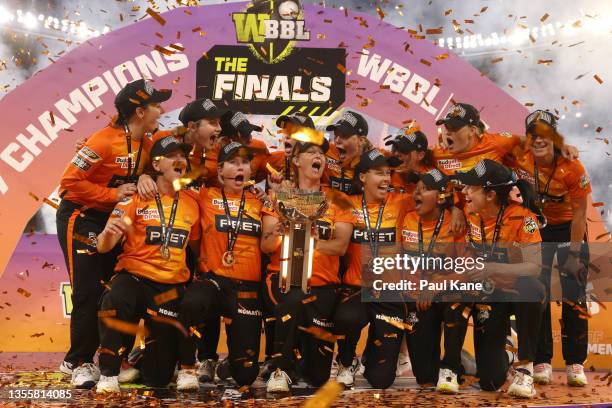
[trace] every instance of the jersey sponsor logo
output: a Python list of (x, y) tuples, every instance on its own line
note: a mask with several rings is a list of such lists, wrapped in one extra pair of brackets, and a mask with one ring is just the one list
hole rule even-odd
[(262, 316), (262, 312), (259, 310), (251, 310), (247, 309), (244, 307), (239, 305), (237, 312), (239, 314), (250, 316), (255, 316), (260, 317)]
[[(234, 200), (229, 200), (227, 201), (230, 211), (237, 212), (239, 208), (239, 202), (233, 201)], [(212, 202), (213, 206), (215, 206), (221, 210), (224, 210), (224, 204), (222, 199), (214, 198), (213, 197)]]
[(314, 324), (321, 327), (331, 328), (335, 327), (334, 326), (333, 322), (321, 320), (313, 317), (312, 322)]
[(458, 169), (462, 167), (462, 162), (456, 159), (441, 159), (436, 162), (438, 162), (438, 166), (443, 168), (447, 170)]
[(82, 156), (85, 159), (93, 163), (94, 163), (100, 160), (101, 158), (97, 153), (88, 147), (84, 146), (78, 151), (78, 155)]
[(331, 188), (338, 190), (347, 194), (351, 192), (352, 188), (352, 183), (351, 179), (334, 177), (333, 176), (329, 178), (330, 180), (330, 184)]
[(537, 222), (530, 216), (529, 216), (525, 218), (523, 228), (524, 231), (530, 234), (534, 234), (535, 232), (538, 228)]
[(518, 169), (517, 168), (516, 173), (519, 179), (522, 179), (527, 181), (532, 184), (536, 183), (535, 182), (535, 179), (532, 174), (529, 173), (529, 172), (522, 169)]
[[(189, 231), (178, 229), (173, 228), (169, 241), (169, 247), (178, 248), (183, 248), (187, 241), (189, 235)], [(162, 233), (161, 226), (146, 226), (146, 233), (145, 244), (150, 245), (162, 245)]]
[(409, 242), (414, 243), (418, 242), (418, 232), (416, 231), (406, 230), (402, 230), (402, 237), (404, 242)]
[[(239, 234), (255, 237), (259, 237), (261, 233), (261, 225), (259, 221), (243, 218), (240, 223)], [(222, 232), (229, 232), (230, 228), (230, 224), (227, 219), (225, 215), (215, 215), (215, 227), (217, 231)], [(237, 221), (237, 217), (231, 217), (231, 228), (233, 231), (236, 227)]]
[(143, 217), (143, 220), (147, 221), (152, 219), (159, 220), (160, 218), (157, 208), (137, 208), (136, 211), (136, 215), (139, 216)]
[(470, 222), (469, 227), (469, 233), (472, 239), (476, 240), (477, 241), (481, 241), (482, 237), (480, 229), (481, 228), (477, 226)]
[(86, 172), (91, 168), (92, 164), (77, 154), (77, 156), (76, 154), (71, 162), (71, 164), (80, 169)]
[[(115, 158), (115, 163), (119, 164), (122, 169), (127, 169), (128, 165), (128, 157), (126, 156), (119, 156)], [(135, 160), (132, 160), (131, 165), (131, 169), (135, 168)]]
[(329, 170), (337, 172), (341, 172), (341, 168), (338, 161), (334, 159), (327, 157), (326, 158), (326, 166)]
[[(389, 227), (385, 228), (381, 228), (378, 233), (377, 242), (392, 243), (396, 242), (396, 231), (394, 227)], [(363, 243), (370, 242), (370, 238), (368, 232), (361, 228), (354, 228), (351, 238), (351, 242), (360, 244)]]
[(579, 184), (580, 188), (585, 189), (588, 185), (590, 181), (588, 176), (585, 174), (583, 175), (582, 175), (579, 181)]
[(320, 241), (321, 240), (328, 240), (331, 238), (331, 234), (332, 228), (331, 223), (322, 220), (318, 220), (315, 222), (319, 236)]
[(513, 136), (511, 132), (503, 131), (504, 132), (500, 132), (499, 134), (504, 137), (511, 138)]
[(178, 312), (168, 310), (163, 308), (159, 308), (157, 312), (160, 314), (176, 318), (178, 317)]
[(124, 213), (125, 213), (124, 210), (117, 208), (116, 208), (111, 212), (111, 216), (114, 217), (123, 217)]

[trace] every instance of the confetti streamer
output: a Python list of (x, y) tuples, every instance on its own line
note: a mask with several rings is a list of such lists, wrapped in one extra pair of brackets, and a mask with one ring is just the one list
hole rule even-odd
[(149, 8), (146, 9), (146, 13), (148, 14), (161, 25), (163, 26), (166, 24), (166, 20), (159, 14), (155, 11), (149, 7)]

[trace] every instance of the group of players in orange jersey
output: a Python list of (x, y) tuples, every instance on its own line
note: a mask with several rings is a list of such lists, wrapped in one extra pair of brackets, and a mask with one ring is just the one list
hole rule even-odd
[[(550, 285), (555, 255), (559, 266), (563, 301), (562, 345), (569, 385), (586, 386), (583, 364), (587, 351), (587, 320), (579, 317), (586, 304), (586, 206), (591, 184), (574, 147), (565, 144), (552, 113), (538, 110), (526, 117), (525, 136), (488, 133), (474, 106), (458, 102), (436, 124), (443, 130), (437, 147), (430, 148), (426, 135), (415, 129), (402, 129), (386, 141), (386, 149), (376, 149), (368, 139), (368, 123), (362, 115), (345, 109), (322, 142), (291, 137), (305, 128), (316, 129), (313, 120), (302, 112), (276, 119), (285, 146), (270, 154), (264, 142), (251, 136), (262, 130), (240, 112), (230, 112), (207, 98), (188, 103), (180, 113), (182, 132), (158, 130), (163, 105), (172, 92), (155, 89), (142, 79), (126, 85), (115, 98), (117, 114), (109, 125), (78, 143), (78, 151), (62, 176), (57, 216), (58, 236), (70, 275), (73, 305), (70, 328), (71, 346), (60, 367), (76, 388), (96, 388), (97, 392), (118, 392), (120, 383), (141, 380), (149, 386), (164, 387), (174, 381), (179, 391), (198, 390), (200, 383), (231, 377), (242, 390), (262, 375), (270, 392), (288, 392), (292, 383), (302, 380), (317, 388), (329, 380), (336, 349), (337, 381), (350, 388), (363, 364), (363, 375), (374, 389), (392, 386), (401, 349), (406, 347), (418, 385), (456, 394), (466, 372), (461, 354), (471, 316), (477, 377), (482, 390), (497, 390), (509, 379), (508, 394), (529, 399), (536, 395), (534, 383), (551, 383), (552, 338), (550, 316)], [(496, 300), (446, 302), (442, 291), (402, 295), (402, 301), (363, 301), (377, 292), (367, 283), (372, 261), (389, 245), (406, 254), (423, 257), (441, 252), (451, 257), (468, 248), (485, 260), (489, 272), (468, 272), (467, 278), (485, 284)], [(294, 286), (285, 292), (279, 289), (282, 238), (287, 225), (273, 207), (275, 192), (288, 186), (305, 192), (324, 193), (329, 204), (314, 226), (315, 242), (310, 293)], [(508, 248), (517, 243), (543, 245), (537, 256), (510, 257)], [(226, 326), (228, 357), (220, 361), (217, 353), (221, 321)], [(512, 314), (516, 323), (518, 346), (508, 345)], [(361, 360), (355, 354), (364, 327), (369, 326)], [(260, 336), (265, 331), (265, 361), (260, 365)], [(507, 287), (522, 288), (528, 299), (521, 298)]]

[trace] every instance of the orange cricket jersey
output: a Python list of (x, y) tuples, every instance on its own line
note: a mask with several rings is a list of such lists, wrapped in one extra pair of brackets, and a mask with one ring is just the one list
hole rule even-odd
[(344, 168), (341, 165), (335, 143), (330, 143), (330, 147), (326, 155), (326, 166), (323, 177), (323, 182), (333, 189), (349, 194), (352, 192), (352, 181), (356, 167), (360, 160), (360, 156), (357, 156), (348, 167)]
[[(339, 257), (326, 255), (315, 250), (313, 257), (311, 286), (320, 286), (340, 283), (339, 273)], [(316, 224), (320, 240), (329, 240), (334, 238), (334, 225), (341, 222), (353, 224), (355, 220), (350, 208), (343, 208), (328, 198), (329, 206), (321, 218), (316, 221)], [(281, 249), (280, 246), (271, 256), (271, 260), (268, 269), (273, 272), (280, 272), (280, 253)], [(331, 189), (324, 185), (321, 190), (327, 194), (332, 193)], [(341, 194), (348, 204), (348, 198), (343, 193), (337, 192), (333, 192), (333, 194)], [(266, 214), (278, 217), (278, 214), (274, 212), (269, 212)]]
[[(173, 229), (169, 240), (170, 260), (163, 259), (160, 252), (162, 232), (159, 214), (155, 199), (149, 200), (144, 200), (137, 194), (118, 203), (112, 212), (110, 217), (129, 217), (132, 223), (132, 228), (124, 237), (122, 253), (118, 257), (118, 262), (114, 270), (119, 271), (125, 269), (131, 273), (159, 283), (182, 283), (188, 281), (190, 272), (186, 264), (186, 246), (189, 240), (200, 240), (199, 208), (195, 199), (185, 191), (180, 191)], [(174, 196), (162, 195), (161, 198), (166, 224), (169, 222)]]
[[(117, 203), (116, 192), (117, 187), (125, 183), (137, 181), (127, 179), (128, 163), (126, 135), (124, 129), (107, 126), (89, 137), (84, 145), (76, 154), (62, 175), (59, 192), (62, 198), (90, 208), (109, 213)], [(142, 141), (143, 146), (138, 168), (134, 170), (141, 141), (131, 140), (132, 160), (133, 175), (140, 175), (149, 160), (149, 153), (153, 143), (153, 137), (145, 136)]]
[(435, 165), (439, 170), (448, 175), (453, 175), (457, 171), (467, 171), (473, 168), (480, 160), (487, 159), (504, 162), (504, 157), (510, 154), (514, 148), (520, 144), (520, 137), (506, 132), (498, 134), (485, 133), (471, 150), (457, 154), (453, 154), (436, 146), (433, 150), (433, 160)]
[[(348, 262), (348, 267), (343, 279), (344, 284), (356, 286), (360, 286), (362, 281), (362, 268), (372, 256), (367, 233), (362, 205), (362, 194), (349, 197), (353, 205), (352, 212), (355, 219), (354, 228), (346, 255)], [(394, 252), (399, 247), (395, 244), (400, 242), (400, 231), (399, 227), (408, 207), (413, 201), (408, 200), (408, 194), (396, 193), (389, 193), (386, 199), (378, 236), (379, 247), (378, 245), (379, 256), (389, 256), (389, 250)], [(380, 203), (366, 204), (371, 230), (377, 226)]]
[[(588, 196), (591, 191), (591, 186), (589, 178), (583, 165), (579, 160), (568, 160), (561, 156), (557, 158), (557, 164), (553, 175), (553, 165), (547, 166), (538, 165), (539, 193), (543, 193), (548, 180), (551, 179), (547, 193), (550, 197), (544, 202), (543, 213), (547, 219), (547, 223), (551, 225), (557, 225), (571, 221), (573, 217), (573, 213), (571, 200)], [(515, 169), (519, 178), (526, 180), (535, 185), (534, 174), (534, 157), (530, 150), (521, 155), (517, 156)]]
[[(513, 202), (507, 206), (502, 218), (502, 222), (497, 243), (534, 243), (541, 242), (541, 238), (538, 225), (537, 218), (530, 210), (517, 203)], [(477, 214), (470, 213), (466, 215), (468, 227), (468, 236), (470, 240), (478, 244), (482, 243), (482, 234), (480, 221), (481, 217)], [(491, 245), (494, 233), (496, 220), (496, 216), (492, 216), (484, 220), (484, 233), (487, 246)]]
[(223, 255), (227, 251), (229, 231), (230, 227), (235, 229), (241, 196), (225, 193), (230, 211), (232, 226), (228, 225), (224, 209), (221, 191), (218, 187), (200, 188), (199, 201), (201, 219), (202, 237), (200, 253), (200, 270), (204, 272), (211, 271), (218, 275), (240, 280), (259, 281), (261, 277), (261, 260), (260, 241), (261, 231), (262, 203), (252, 192), (245, 192), (245, 205), (239, 232), (233, 251), (236, 263), (230, 266), (224, 266), (221, 260)]
[[(401, 240), (403, 248), (408, 253), (419, 253), (419, 216), (415, 211), (411, 211), (406, 214), (403, 220), (401, 227)], [(465, 242), (465, 236), (461, 236), (457, 237), (450, 233), (450, 225), (452, 216), (450, 210), (446, 209), (441, 227), (435, 243), (444, 244)], [(422, 220), (423, 244), (424, 251), (427, 251), (429, 244), (431, 240), (438, 220)], [(436, 246), (434, 246), (431, 253), (436, 254)], [(442, 245), (440, 248), (445, 248), (448, 246)], [(444, 250), (449, 255), (453, 255)]]

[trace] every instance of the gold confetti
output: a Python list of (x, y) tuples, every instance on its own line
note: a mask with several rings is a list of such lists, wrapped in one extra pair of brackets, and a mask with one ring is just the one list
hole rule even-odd
[(376, 7), (377, 14), (378, 14), (381, 19), (384, 19), (385, 15), (383, 11), (380, 7)]
[(167, 49), (158, 45), (155, 45), (154, 48), (157, 51), (165, 55), (171, 56), (176, 52)]
[(547, 13), (543, 15), (540, 19), (541, 22), (543, 22), (549, 17), (549, 13), (548, 15)]
[(166, 24), (166, 20), (159, 14), (155, 11), (149, 7), (149, 8), (146, 9), (146, 13), (148, 14), (162, 26)]
[(337, 69), (343, 74), (347, 73), (346, 72), (346, 69), (342, 64), (338, 63), (337, 65)]
[(431, 66), (431, 62), (425, 59), (420, 59), (420, 63), (421, 63), (427, 66)]
[(251, 291), (238, 291), (237, 294), (237, 298), (240, 299), (256, 299), (258, 295), (257, 292)]
[(281, 319), (283, 323), (289, 320), (290, 318), (291, 320), (291, 315), (289, 314), (285, 314), (287, 315), (284, 315)]
[(604, 83), (603, 82), (603, 80), (599, 77), (600, 76), (596, 74), (593, 76), (596, 81), (600, 84)]
[(18, 288), (17, 291), (18, 293), (27, 298), (31, 296), (31, 293), (26, 290), (22, 288)]
[(316, 295), (312, 295), (314, 296), (311, 296), (302, 300), (302, 303), (305, 304), (311, 303), (317, 300), (317, 296)]
[(190, 334), (194, 334), (197, 337), (201, 339), (202, 337), (201, 333), (193, 326), (190, 326), (189, 331)]
[(162, 304), (178, 298), (178, 293), (175, 287), (171, 289), (162, 293), (155, 296), (154, 295), (154, 300), (155, 304), (159, 306), (160, 305)]
[(502, 61), (503, 61), (503, 57), (497, 57), (499, 58), (495, 58), (491, 60), (491, 63), (496, 64), (494, 63), (498, 63)]
[(30, 192), (29, 191), (29, 195), (37, 201), (39, 201), (39, 199), (34, 193)]
[(330, 407), (340, 394), (344, 387), (336, 381), (330, 380), (322, 386), (312, 397), (306, 400), (303, 406), (305, 408), (325, 408)]
[(59, 209), (59, 205), (56, 203), (52, 201), (45, 197), (44, 199), (43, 197), (43, 202), (56, 209)]
[(77, 252), (77, 254), (81, 254), (90, 255), (96, 254), (98, 252), (88, 249), (79, 249), (75, 252)]

